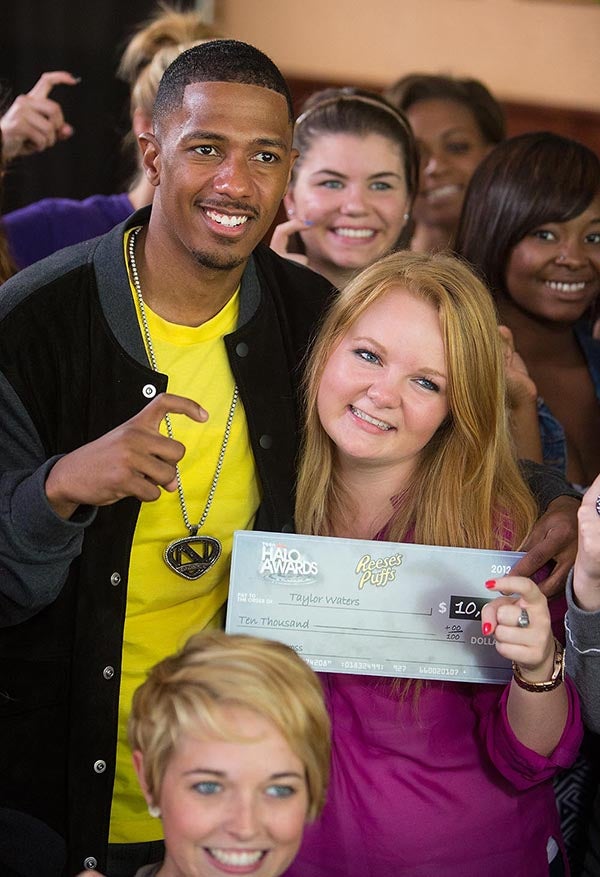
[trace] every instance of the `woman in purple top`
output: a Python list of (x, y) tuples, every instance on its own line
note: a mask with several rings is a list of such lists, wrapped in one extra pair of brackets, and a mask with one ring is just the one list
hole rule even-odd
[[(386, 257), (358, 275), (334, 303), (312, 352), (306, 382), (306, 428), (298, 483), (297, 526), (299, 533), (488, 549), (518, 549), (535, 520), (535, 505), (515, 462), (506, 421), (502, 354), (491, 297), (469, 269), (450, 257), (401, 253)], [(570, 682), (562, 679), (562, 647), (553, 637), (548, 601), (532, 580), (515, 576), (486, 583), (493, 598), (482, 611), (481, 631), (504, 657), (515, 662), (512, 682), (501, 685), (387, 679), (364, 676), (322, 674), (333, 730), (332, 778), (325, 811), (307, 833), (297, 861), (287, 872), (288, 877), (432, 877), (438, 873), (447, 877), (540, 877), (562, 873), (562, 844), (551, 779), (556, 771), (574, 762), (582, 735), (577, 698)], [(553, 615), (562, 618), (563, 605), (554, 604)]]
[[(3, 221), (12, 256), (18, 268), (23, 268), (65, 247), (107, 232), (130, 215), (133, 211), (151, 203), (154, 190), (144, 174), (138, 155), (137, 170), (128, 192), (109, 195), (97, 194), (82, 201), (60, 198), (48, 198), (6, 214)], [(201, 40), (216, 37), (214, 32), (195, 11), (182, 12), (167, 8), (162, 9), (148, 21), (144, 23), (130, 41), (121, 59), (118, 75), (127, 82), (131, 90), (131, 130), (127, 137), (128, 144), (138, 153), (137, 138), (139, 134), (152, 129), (152, 110), (159, 82), (165, 69), (182, 51)]]
[[(81, 201), (63, 198), (47, 198), (6, 214), (2, 220), (12, 256), (17, 266), (23, 268), (65, 247), (97, 236), (106, 232), (129, 216), (135, 208), (131, 199), (132, 194), (95, 195)], [(139, 206), (148, 202), (143, 199)]]

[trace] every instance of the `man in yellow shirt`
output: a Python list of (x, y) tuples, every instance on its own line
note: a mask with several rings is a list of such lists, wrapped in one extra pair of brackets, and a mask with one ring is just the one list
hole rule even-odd
[(223, 624), (233, 530), (255, 526), (275, 530), (292, 529), (294, 461), (297, 452), (298, 365), (330, 291), (329, 284), (309, 270), (281, 259), (260, 243), (275, 217), (295, 160), (291, 99), (284, 79), (266, 55), (243, 43), (221, 40), (183, 52), (164, 75), (157, 99), (152, 131), (141, 136), (146, 175), (156, 189), (152, 209), (139, 212), (108, 235), (39, 263), (13, 280), (1, 317), (4, 427), (2, 442), (8, 508), (0, 528), (0, 553), (14, 554), (3, 569), (0, 656), (10, 658), (10, 670), (0, 684), (10, 697), (0, 769), (3, 779), (0, 803), (31, 819), (29, 851), (48, 842), (35, 819), (49, 826), (66, 844), (69, 874), (95, 867), (117, 877), (160, 857), (161, 825), (148, 814), (132, 770), (124, 733), (132, 694), (151, 665), (183, 644), (192, 631)]

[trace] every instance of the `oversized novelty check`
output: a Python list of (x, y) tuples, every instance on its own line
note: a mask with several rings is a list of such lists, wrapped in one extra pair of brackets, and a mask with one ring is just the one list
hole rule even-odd
[(409, 544), (258, 532), (237, 531), (234, 537), (226, 630), (231, 633), (244, 633), (282, 641), (295, 649), (316, 671), (475, 682), (505, 683), (511, 676), (510, 663), (496, 652), (493, 636), (481, 635), (481, 607), (493, 598), (484, 586), (486, 580), (507, 575), (523, 553), (438, 547)]

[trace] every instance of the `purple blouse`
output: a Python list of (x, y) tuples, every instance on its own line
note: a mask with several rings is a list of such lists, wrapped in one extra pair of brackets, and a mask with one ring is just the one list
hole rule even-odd
[[(583, 736), (577, 695), (569, 678), (564, 679), (569, 701), (568, 719), (561, 739), (550, 757), (543, 757), (519, 743), (508, 722), (506, 704), (510, 686), (426, 681), (415, 702), (412, 692), (404, 699), (389, 679), (354, 675), (320, 674), (332, 722), (332, 773), (326, 806), (319, 820), (307, 827), (301, 849), (285, 877), (521, 877), (548, 877), (548, 842), (551, 837), (563, 848), (551, 777), (574, 762)], [(554, 600), (550, 610), (555, 623), (564, 617), (564, 601)]]
[(95, 195), (81, 201), (58, 198), (48, 198), (26, 206), (5, 215), (2, 220), (11, 253), (18, 268), (23, 268), (65, 247), (103, 234), (128, 217), (134, 209), (126, 192), (114, 195)]

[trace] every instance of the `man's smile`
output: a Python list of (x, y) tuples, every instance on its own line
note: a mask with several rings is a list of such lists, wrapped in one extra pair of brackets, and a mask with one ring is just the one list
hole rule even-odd
[(246, 215), (231, 215), (219, 212), (213, 209), (206, 209), (206, 214), (213, 220), (221, 225), (231, 228), (240, 226), (246, 223), (249, 217)]

